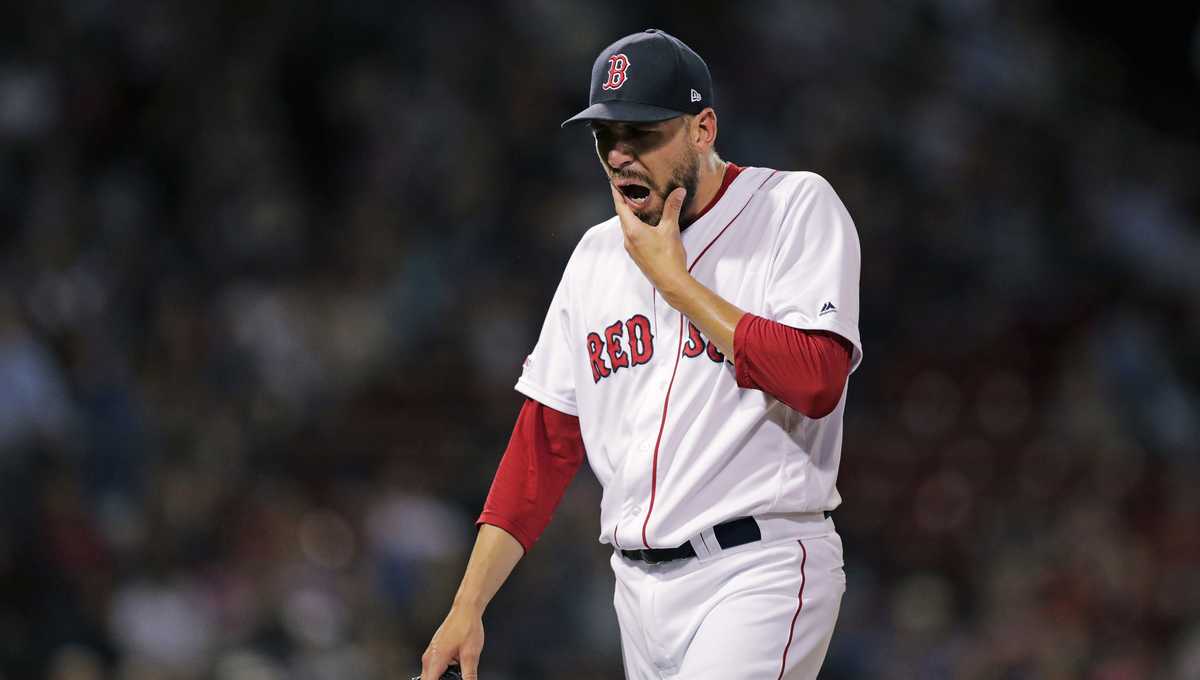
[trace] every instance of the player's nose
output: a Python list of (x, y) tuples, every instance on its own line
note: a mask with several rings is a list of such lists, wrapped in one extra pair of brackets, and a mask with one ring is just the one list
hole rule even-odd
[(614, 170), (620, 170), (625, 166), (633, 162), (635, 158), (629, 146), (622, 143), (616, 143), (606, 152), (606, 159), (610, 167)]

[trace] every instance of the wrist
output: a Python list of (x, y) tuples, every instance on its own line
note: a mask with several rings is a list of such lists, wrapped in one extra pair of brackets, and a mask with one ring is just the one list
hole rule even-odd
[(658, 291), (671, 306), (678, 308), (676, 303), (687, 297), (689, 288), (696, 281), (688, 272), (682, 271), (660, 282), (658, 287)]
[(487, 604), (481, 596), (459, 593), (455, 597), (452, 603), (452, 610), (460, 612), (465, 615), (481, 618)]

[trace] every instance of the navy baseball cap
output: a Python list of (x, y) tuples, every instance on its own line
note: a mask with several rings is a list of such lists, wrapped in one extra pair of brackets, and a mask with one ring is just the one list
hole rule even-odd
[(594, 120), (628, 122), (648, 122), (665, 120), (686, 114), (697, 114), (705, 108), (714, 105), (712, 79), (708, 67), (698, 54), (680, 40), (656, 28), (622, 37), (599, 54), (592, 68), (588, 107), (563, 123), (561, 127)]

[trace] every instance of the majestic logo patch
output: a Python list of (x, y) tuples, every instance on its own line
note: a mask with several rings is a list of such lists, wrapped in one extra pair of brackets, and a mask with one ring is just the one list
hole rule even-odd
[(822, 316), (828, 313), (835, 312), (838, 310), (832, 303), (827, 301), (822, 307), (819, 313), (819, 316)]
[(702, 98), (699, 92), (694, 89), (690, 89), (690, 101), (694, 103), (695, 102), (699, 102)]
[(610, 56), (608, 60), (609, 62), (609, 68), (607, 81), (601, 85), (603, 90), (617, 90), (628, 80), (627, 71), (630, 65), (630, 61), (624, 53)]

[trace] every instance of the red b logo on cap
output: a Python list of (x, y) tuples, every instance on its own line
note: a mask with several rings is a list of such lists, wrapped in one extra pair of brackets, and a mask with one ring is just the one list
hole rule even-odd
[(608, 61), (610, 66), (607, 81), (601, 85), (603, 90), (615, 90), (620, 88), (627, 80), (626, 72), (631, 63), (625, 54), (617, 54), (609, 57)]

